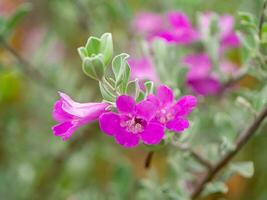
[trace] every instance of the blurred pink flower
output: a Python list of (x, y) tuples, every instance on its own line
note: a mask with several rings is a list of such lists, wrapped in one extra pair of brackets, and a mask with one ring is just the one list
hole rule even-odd
[(156, 37), (164, 38), (167, 42), (179, 44), (188, 44), (193, 42), (197, 40), (199, 37), (197, 32), (193, 27), (189, 19), (183, 12), (177, 11), (172, 11), (168, 13), (167, 14), (168, 22), (170, 26), (169, 27), (169, 28), (163, 31), (156, 35)]
[(150, 80), (156, 82), (158, 82), (158, 79), (155, 68), (152, 62), (149, 58), (145, 57), (143, 57), (138, 59), (136, 58), (130, 58), (128, 61), (131, 71), (131, 79), (133, 80), (137, 78), (137, 79), (142, 80)]
[(203, 53), (202, 54), (198, 54), (190, 55), (186, 56), (183, 60), (184, 64), (188, 66), (189, 70), (187, 76), (187, 83), (193, 90), (195, 92), (201, 95), (214, 95), (220, 92), (221, 89), (221, 85), (219, 79), (215, 76), (211, 74), (212, 72), (212, 63), (209, 58), (207, 54)]
[(139, 12), (135, 17), (133, 21), (133, 29), (138, 33), (144, 36), (149, 40), (155, 35), (162, 31), (164, 26), (164, 21), (161, 15), (156, 13), (150, 12)]
[[(235, 26), (234, 18), (230, 15), (225, 14), (227, 15), (218, 16), (218, 24), (219, 32), (218, 32), (220, 39), (221, 49), (230, 48), (235, 48), (240, 46), (240, 40), (238, 36), (234, 30), (234, 24)], [(210, 28), (213, 19), (216, 15), (216, 13), (211, 12), (207, 12), (202, 14), (199, 16), (199, 30), (202, 35), (203, 36), (209, 33), (211, 26)]]
[[(223, 88), (223, 87), (217, 74), (214, 73), (213, 69), (213, 65), (209, 57), (206, 53), (201, 53), (197, 54), (187, 55), (188, 56), (184, 57), (183, 62), (189, 69), (187, 76), (187, 83), (192, 89), (192, 90), (198, 94), (203, 95), (215, 95), (221, 92)], [(221, 60), (219, 64), (219, 67), (222, 73), (226, 74), (224, 75), (233, 76), (236, 72), (237, 74), (237, 69), (236, 65), (231, 62), (227, 60)]]
[(191, 24), (190, 20), (188, 18), (183, 12), (177, 11), (171, 11), (166, 14), (166, 16), (150, 12), (142, 12), (137, 15), (134, 20), (133, 24), (135, 31), (140, 33), (144, 35), (149, 41), (156, 38), (160, 38), (164, 40), (169, 43), (184, 44), (188, 44), (198, 39), (198, 34)]
[(54, 120), (55, 120), (60, 123), (52, 127), (55, 136), (61, 137), (64, 141), (68, 139), (80, 126), (87, 124), (93, 121), (98, 119), (98, 118), (102, 113), (106, 112), (106, 110), (109, 105), (108, 103), (78, 103), (74, 101), (67, 95), (63, 93), (59, 92), (59, 94), (61, 98), (55, 103), (54, 108), (52, 113)]

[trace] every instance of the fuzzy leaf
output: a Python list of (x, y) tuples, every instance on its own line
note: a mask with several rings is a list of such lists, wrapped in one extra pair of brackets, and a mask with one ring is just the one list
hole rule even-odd
[(112, 58), (113, 54), (113, 44), (112, 37), (111, 33), (105, 33), (101, 36), (100, 41), (101, 39), (100, 47), (100, 51), (103, 55), (103, 61), (105, 65), (108, 65)]
[(249, 161), (250, 162), (238, 162), (230, 164), (229, 168), (234, 172), (236, 172), (240, 174), (242, 176), (246, 178), (251, 178), (253, 176), (254, 172), (254, 166), (253, 162)]

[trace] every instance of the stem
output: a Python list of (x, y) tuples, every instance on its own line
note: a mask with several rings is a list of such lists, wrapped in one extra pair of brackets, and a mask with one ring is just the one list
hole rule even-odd
[(234, 157), (257, 131), (260, 125), (266, 117), (267, 115), (267, 107), (265, 107), (256, 117), (254, 121), (242, 132), (236, 142), (236, 146), (234, 150), (229, 152), (215, 164), (212, 168), (212, 170), (207, 173), (199, 183), (196, 187), (191, 196), (193, 200), (194, 199), (197, 199), (200, 195), (204, 189), (206, 184), (212, 180), (217, 174), (219, 172), (223, 169), (223, 167), (227, 165), (230, 160)]
[(189, 148), (189, 147), (184, 146), (177, 144), (173, 144), (181, 150), (184, 151), (188, 151), (196, 161), (197, 161), (209, 170), (213, 169), (212, 168), (212, 164), (205, 158), (194, 150)]
[(50, 88), (54, 88), (54, 84), (53, 86), (49, 81), (44, 78), (40, 72), (36, 70), (36, 68), (32, 66), (30, 62), (29, 62), (25, 59), (12, 47), (8, 44), (2, 36), (0, 36), (0, 45), (7, 51), (12, 55), (13, 55), (20, 65), (22, 70), (24, 73), (26, 75), (32, 80), (40, 84), (41, 83), (42, 83), (48, 87)]
[(154, 153), (154, 151), (150, 151), (147, 155), (145, 161), (145, 169), (149, 169), (151, 165), (152, 160)]

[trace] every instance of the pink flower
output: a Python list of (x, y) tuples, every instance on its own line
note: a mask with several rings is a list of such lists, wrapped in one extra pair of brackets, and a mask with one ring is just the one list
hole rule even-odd
[(181, 132), (188, 128), (189, 126), (189, 122), (186, 118), (188, 114), (192, 112), (192, 110), (196, 107), (197, 103), (197, 99), (193, 96), (184, 96), (177, 101), (174, 101), (174, 95), (172, 90), (166, 86), (163, 85), (158, 87), (156, 95), (152, 95), (148, 96), (148, 100), (152, 102), (156, 105), (157, 109), (157, 114), (156, 112), (155, 120), (159, 122), (171, 131), (177, 132)]
[[(231, 47), (233, 48), (241, 46), (240, 45), (240, 40), (238, 36), (234, 31), (234, 18), (230, 15), (224, 15), (219, 17), (218, 25), (219, 31), (219, 35), (220, 39), (221, 49), (223, 49)], [(203, 35), (208, 33), (211, 27), (212, 20), (216, 15), (216, 14), (212, 12), (208, 12), (201, 15), (200, 14), (199, 21), (199, 27), (200, 31)]]
[(154, 104), (148, 101), (144, 100), (136, 104), (136, 103), (132, 96), (122, 95), (117, 98), (116, 105), (119, 113), (112, 112), (108, 112), (101, 115), (99, 119), (100, 125), (101, 130), (108, 135), (114, 137), (116, 142), (126, 148), (130, 148), (134, 147), (138, 145), (140, 140), (142, 140), (144, 144), (151, 145), (159, 144), (162, 139), (164, 135), (164, 127), (160, 123), (151, 121), (154, 117), (156, 113), (156, 108)]
[(128, 61), (129, 64), (131, 69), (131, 79), (136, 79), (136, 78), (140, 80), (151, 80), (155, 82), (158, 82), (158, 78), (155, 69), (151, 60), (145, 57), (138, 59), (130, 58)]
[(134, 20), (133, 25), (135, 31), (140, 33), (145, 36), (149, 41), (156, 38), (160, 38), (170, 43), (183, 44), (189, 44), (198, 39), (198, 34), (191, 24), (190, 20), (188, 18), (183, 12), (177, 11), (172, 11), (167, 14), (167, 21), (165, 17), (155, 13), (149, 12), (142, 12), (138, 14)]
[(151, 12), (141, 12), (137, 14), (133, 22), (133, 30), (140, 34), (146, 36), (149, 41), (155, 34), (156, 34), (163, 30), (164, 24), (164, 22), (162, 16), (158, 14)]
[(108, 103), (78, 103), (74, 101), (67, 95), (63, 93), (59, 92), (59, 94), (61, 98), (55, 103), (52, 115), (53, 115), (54, 120), (55, 120), (60, 123), (52, 127), (55, 136), (61, 137), (64, 141), (68, 139), (79, 127), (86, 124), (98, 119), (98, 118), (102, 113), (106, 112), (106, 110), (109, 105)]
[(207, 54), (203, 53), (199, 54), (189, 55), (183, 59), (183, 63), (188, 66), (189, 70), (187, 76), (187, 83), (193, 90), (195, 92), (201, 95), (215, 95), (219, 93), (221, 91), (222, 87), (218, 78), (213, 74), (212, 73), (212, 63)]
[(170, 28), (163, 31), (156, 35), (158, 37), (165, 39), (167, 42), (179, 44), (188, 44), (193, 42), (197, 40), (198, 38), (198, 34), (191, 24), (191, 23), (187, 16), (182, 12), (178, 11), (172, 11), (167, 14), (169, 25), (170, 23)]
[[(218, 75), (213, 72), (213, 65), (209, 57), (206, 53), (198, 53), (200, 54), (187, 55), (183, 60), (183, 62), (189, 69), (187, 76), (187, 83), (192, 89), (192, 90), (198, 94), (203, 95), (215, 95), (221, 92), (223, 88), (223, 87), (218, 76)], [(225, 60), (221, 60), (219, 64), (219, 67), (222, 73), (226, 75), (230, 76), (234, 75), (237, 71), (236, 69), (237, 69), (235, 65), (229, 61)]]

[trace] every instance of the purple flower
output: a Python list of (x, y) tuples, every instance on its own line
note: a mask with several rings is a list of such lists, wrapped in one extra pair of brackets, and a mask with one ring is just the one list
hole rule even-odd
[(131, 79), (136, 79), (136, 78), (140, 80), (151, 80), (155, 82), (158, 82), (158, 78), (154, 67), (152, 61), (148, 58), (144, 57), (139, 59), (130, 58), (128, 61), (129, 64), (131, 69)]
[[(213, 71), (213, 66), (211, 61), (209, 57), (206, 53), (198, 53), (200, 54), (187, 55), (183, 60), (183, 62), (189, 69), (187, 76), (187, 83), (192, 89), (195, 93), (202, 95), (216, 95), (222, 91), (223, 87), (218, 76)], [(221, 60), (219, 64), (219, 68), (223, 74), (231, 76), (235, 74), (237, 69), (235, 65), (229, 61), (225, 60)]]
[[(240, 46), (240, 40), (238, 36), (234, 31), (234, 18), (230, 15), (224, 15), (219, 17), (218, 25), (219, 29), (219, 33), (221, 48), (223, 50), (226, 48), (233, 47), (235, 48)], [(201, 15), (200, 14), (199, 21), (199, 27), (200, 31), (202, 34), (206, 34), (209, 32), (212, 21), (212, 20), (216, 14), (212, 12), (208, 12)]]
[(159, 144), (162, 139), (164, 135), (164, 127), (158, 122), (152, 120), (156, 113), (156, 108), (154, 104), (150, 101), (144, 100), (136, 104), (136, 103), (133, 97), (125, 95), (122, 95), (117, 98), (116, 105), (118, 113), (112, 112), (108, 112), (101, 115), (99, 119), (100, 125), (101, 130), (105, 133), (110, 136), (114, 136), (116, 142), (126, 148), (130, 148), (134, 147), (138, 145), (140, 140), (142, 140), (144, 144), (151, 145)]
[(141, 12), (137, 14), (133, 22), (133, 30), (142, 35), (145, 35), (149, 41), (154, 35), (155, 35), (161, 31), (163, 30), (164, 23), (163, 18), (161, 15), (151, 12)]
[(187, 76), (187, 84), (192, 88), (195, 93), (202, 95), (215, 95), (219, 93), (221, 91), (222, 87), (219, 80), (216, 76), (216, 75), (212, 74), (212, 63), (207, 54), (203, 53), (199, 54), (189, 55), (183, 59), (183, 63), (188, 66), (189, 70)]
[(54, 108), (52, 113), (54, 120), (55, 120), (60, 123), (52, 127), (55, 136), (61, 137), (64, 141), (68, 139), (79, 127), (83, 125), (91, 122), (98, 119), (98, 118), (102, 113), (106, 112), (106, 110), (109, 105), (108, 103), (78, 103), (74, 101), (67, 95), (63, 93), (59, 92), (59, 94), (61, 98), (55, 103)]
[(193, 96), (184, 96), (177, 101), (174, 101), (174, 95), (172, 90), (166, 86), (163, 85), (158, 87), (156, 95), (152, 95), (148, 96), (148, 100), (154, 103), (157, 107), (157, 111), (156, 113), (155, 120), (159, 122), (163, 125), (168, 129), (175, 132), (181, 132), (188, 128), (189, 126), (189, 122), (186, 118), (188, 114), (192, 112), (192, 110), (196, 107), (197, 103), (197, 99)]
[(167, 15), (170, 26), (169, 29), (166, 29), (155, 36), (165, 39), (167, 42), (179, 44), (187, 44), (191, 43), (195, 41), (199, 38), (197, 31), (192, 26), (190, 21), (186, 15), (182, 12), (178, 11), (172, 11), (167, 14)]

